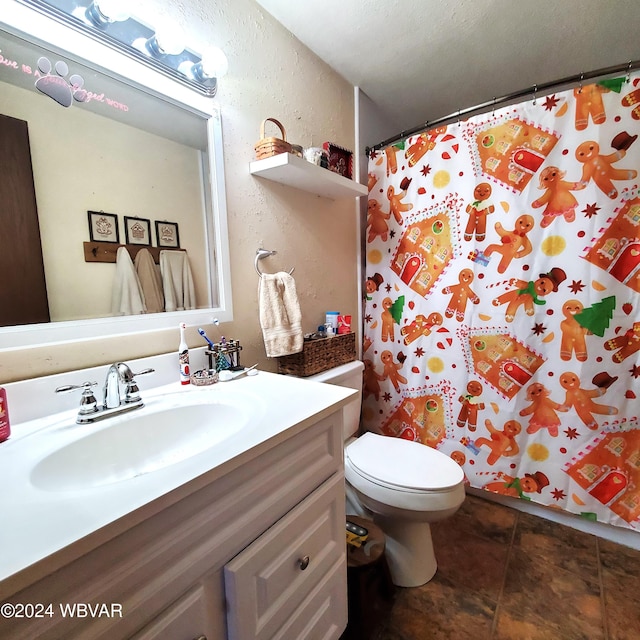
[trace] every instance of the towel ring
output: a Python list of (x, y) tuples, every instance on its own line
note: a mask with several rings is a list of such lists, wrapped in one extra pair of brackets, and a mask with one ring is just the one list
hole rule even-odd
[[(268, 250), (264, 249), (258, 249), (256, 253), (255, 263), (255, 269), (258, 274), (261, 278), (263, 274), (259, 268), (259, 261), (263, 259), (277, 254), (277, 251)], [(295, 268), (291, 268), (288, 273), (291, 275)]]

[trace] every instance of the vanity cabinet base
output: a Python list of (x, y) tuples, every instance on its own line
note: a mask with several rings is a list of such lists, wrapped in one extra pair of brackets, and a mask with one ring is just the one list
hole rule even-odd
[[(93, 549), (90, 537), (77, 542), (87, 552), (19, 592), (4, 597), (10, 603), (52, 603), (54, 616), (42, 618), (3, 619), (0, 634), (4, 640), (38, 639), (43, 640), (154, 640), (205, 636), (209, 640), (228, 640), (235, 633), (233, 623), (227, 628), (227, 604), (225, 600), (225, 569), (237, 565), (244, 557), (243, 570), (269, 573), (271, 565), (258, 553), (253, 561), (253, 550), (273, 549), (272, 544), (287, 543), (273, 554), (274, 571), (284, 578), (269, 584), (269, 602), (290, 601), (286, 562), (302, 553), (310, 556), (309, 567), (298, 573), (310, 576), (294, 605), (282, 608), (276, 622), (260, 638), (282, 639), (338, 638), (346, 624), (346, 566), (344, 536), (344, 503), (342, 410), (303, 429), (292, 429), (273, 442), (238, 457), (224, 474), (219, 469), (209, 484), (197, 477), (193, 491), (177, 501), (171, 494), (158, 499), (168, 504), (135, 525)], [(62, 617), (60, 604), (106, 604), (116, 614), (112, 616)], [(255, 609), (244, 592), (236, 593), (233, 607), (240, 611)]]

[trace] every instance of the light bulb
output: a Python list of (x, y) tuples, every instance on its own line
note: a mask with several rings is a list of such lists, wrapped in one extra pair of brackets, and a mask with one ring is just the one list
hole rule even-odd
[(166, 25), (161, 25), (157, 28), (153, 37), (149, 39), (148, 44), (149, 49), (156, 55), (177, 55), (183, 52), (185, 47), (184, 42), (184, 35), (182, 31), (179, 27)]
[(97, 26), (103, 26), (115, 22), (120, 22), (130, 19), (130, 14), (123, 0), (93, 0), (92, 4), (87, 8), (86, 13), (87, 18)]
[(198, 71), (203, 77), (214, 78), (221, 79), (228, 71), (228, 61), (223, 51), (216, 47), (210, 47), (203, 56)]

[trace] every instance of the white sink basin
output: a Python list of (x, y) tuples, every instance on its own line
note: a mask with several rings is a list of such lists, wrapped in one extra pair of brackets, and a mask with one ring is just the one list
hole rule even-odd
[(174, 465), (205, 451), (242, 430), (249, 423), (250, 415), (247, 405), (236, 401), (227, 403), (223, 401), (201, 402), (170, 406), (160, 403), (96, 423), (90, 427), (84, 426), (64, 427), (76, 429), (94, 429), (88, 435), (77, 438), (52, 452), (38, 462), (32, 470), (30, 478), (33, 485), (45, 491), (70, 491), (121, 482)]

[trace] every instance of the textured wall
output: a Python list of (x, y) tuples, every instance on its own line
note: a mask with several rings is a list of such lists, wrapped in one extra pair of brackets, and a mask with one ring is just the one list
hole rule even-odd
[[(285, 124), (289, 141), (307, 146), (329, 140), (353, 150), (354, 142), (353, 88), (316, 57), (251, 0), (184, 0), (170, 3), (159, 0), (144, 0), (139, 3), (155, 26), (161, 18), (184, 28), (189, 45), (198, 51), (213, 43), (224, 50), (229, 60), (229, 74), (222, 79), (216, 99), (222, 108), (234, 315), (234, 322), (221, 326), (222, 334), (239, 339), (244, 346), (243, 360), (247, 365), (258, 361), (262, 368), (275, 369), (275, 363), (265, 357), (257, 305), (257, 276), (254, 270), (255, 251), (260, 247), (278, 250), (278, 255), (263, 262), (263, 269), (280, 270), (294, 266), (305, 330), (315, 329), (329, 307), (356, 316), (358, 303), (357, 284), (357, 214), (354, 200), (332, 201), (251, 177), (249, 170), (262, 119), (271, 115)], [(0, 380), (8, 381), (124, 359), (167, 352), (177, 348), (178, 329), (144, 337), (121, 338), (71, 345), (5, 352), (0, 360)], [(187, 333), (191, 347), (202, 343), (194, 328)], [(209, 327), (209, 335), (217, 338), (217, 332)]]

